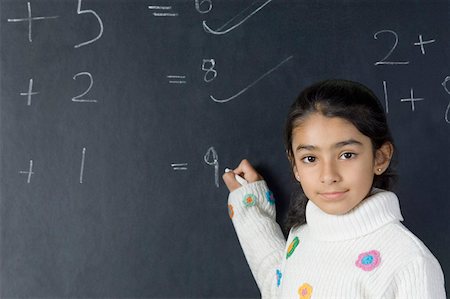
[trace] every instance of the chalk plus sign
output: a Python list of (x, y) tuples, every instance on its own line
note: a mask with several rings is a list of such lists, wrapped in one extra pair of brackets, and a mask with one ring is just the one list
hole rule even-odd
[(31, 35), (32, 29), (32, 22), (38, 20), (53, 19), (58, 18), (58, 16), (40, 17), (32, 17), (31, 6), (30, 2), (27, 2), (28, 10), (28, 16), (27, 18), (9, 19), (8, 18), (8, 22), (28, 22), (28, 36), (29, 42), (32, 42), (32, 33)]
[(412, 111), (415, 111), (415, 102), (420, 101), (426, 100), (423, 98), (414, 98), (414, 92), (412, 88), (411, 89), (410, 94), (410, 98), (407, 98), (401, 99), (401, 102), (411, 102), (411, 107)]
[(422, 36), (420, 33), (419, 38), (419, 42), (413, 44), (416, 46), (420, 46), (422, 54), (425, 55), (425, 50), (424, 45), (426, 44), (430, 44), (435, 42), (435, 40), (434, 39), (425, 41), (423, 41)]
[(34, 173), (33, 170), (33, 160), (30, 160), (29, 165), (29, 170), (27, 171), (19, 171), (20, 174), (27, 174), (27, 183), (29, 184), (31, 181), (31, 177)]
[(31, 79), (29, 81), (29, 85), (28, 90), (27, 92), (23, 92), (19, 94), (22, 96), (27, 96), (27, 105), (30, 106), (31, 104), (31, 96), (38, 94), (40, 93), (38, 92), (33, 92), (33, 79)]

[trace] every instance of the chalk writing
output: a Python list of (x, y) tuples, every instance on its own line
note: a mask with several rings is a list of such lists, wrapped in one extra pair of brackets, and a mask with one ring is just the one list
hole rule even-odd
[(82, 72), (75, 74), (73, 78), (75, 81), (77, 77), (80, 76), (85, 75), (83, 76), (88, 76), (90, 80), (90, 83), (87, 89), (81, 94), (77, 96), (72, 98), (72, 101), (75, 102), (97, 102), (97, 100), (88, 99), (84, 99), (80, 98), (82, 97), (88, 93), (92, 87), (94, 82), (93, 79), (92, 75), (88, 72)]
[(55, 19), (59, 17), (60, 16), (36, 17), (32, 17), (32, 11), (30, 2), (27, 2), (28, 14), (27, 18), (22, 18), (8, 19), (8, 22), (28, 22), (28, 39), (31, 44), (32, 40), (32, 23), (33, 21), (42, 20)]
[(218, 189), (219, 187), (219, 160), (218, 155), (214, 147), (209, 147), (204, 157), (204, 162), (209, 165), (212, 166), (214, 166), (215, 180), (215, 184)]
[(227, 33), (233, 30), (241, 25), (251, 17), (263, 8), (269, 3), (273, 0), (267, 0), (239, 22), (225, 30), (222, 29), (226, 27), (226, 26), (245, 13), (252, 8), (253, 8), (254, 4), (258, 2), (258, 1), (254, 2), (248, 7), (239, 13), (219, 28), (215, 30), (211, 29), (206, 23), (206, 21), (203, 21), (203, 27), (205, 31), (206, 32), (212, 34), (218, 35), (222, 35)]
[(450, 124), (449, 117), (450, 105), (450, 101), (446, 109), (445, 114), (445, 121)]
[(167, 75), (169, 76), (165, 76), (169, 79), (169, 83), (172, 84), (185, 84), (188, 82), (184, 79), (186, 79), (186, 76), (184, 75)]
[[(375, 65), (390, 64), (392, 65), (397, 64), (401, 64), (405, 65), (411, 63), (408, 61), (388, 61), (389, 58), (398, 45), (399, 39), (397, 33), (391, 30), (382, 30), (374, 33), (374, 38), (378, 40), (378, 35), (383, 33), (387, 33), (394, 36), (394, 43), (392, 47), (385, 57), (381, 60), (374, 63)], [(426, 55), (425, 46), (435, 43), (437, 39), (429, 39), (425, 40), (422, 35), (423, 34), (418, 34), (418, 42), (411, 43), (413, 44), (411, 45), (420, 47), (422, 55)], [(424, 98), (415, 97), (413, 87), (410, 90), (410, 97), (400, 99), (401, 102), (409, 102), (411, 107), (411, 111), (415, 112), (416, 108), (416, 102), (423, 101), (426, 99)], [(383, 87), (385, 102), (386, 109), (386, 113), (389, 113), (389, 103), (388, 96), (387, 85), (386, 81), (383, 81)], [(450, 123), (449, 117), (450, 109), (450, 102), (446, 108), (445, 117), (445, 122)], [(448, 95), (450, 95), (450, 92), (447, 88), (446, 84), (450, 79), (450, 75), (441, 83)]]
[(93, 14), (96, 18), (98, 22), (100, 27), (99, 34), (94, 38), (85, 42), (80, 43), (74, 46), (76, 48), (78, 48), (92, 43), (98, 40), (102, 36), (103, 32), (104, 29), (102, 20), (96, 12), (92, 10), (81, 10), (81, 8), (82, 0), (78, 0), (77, 13), (79, 15), (88, 13)]
[[(213, 6), (211, 0), (204, 0), (198, 1), (200, 0), (195, 0), (195, 7), (198, 12), (204, 14), (210, 12)], [(206, 2), (207, 7), (206, 9), (202, 9), (203, 4), (205, 4)]]
[(411, 104), (411, 110), (414, 111), (415, 111), (415, 102), (420, 101), (426, 100), (423, 98), (415, 98), (414, 96), (414, 92), (412, 87), (410, 90), (410, 96), (409, 98), (405, 98), (401, 99), (401, 102), (410, 102)]
[(188, 163), (172, 163), (171, 166), (174, 171), (183, 171), (188, 170)]
[(375, 39), (378, 39), (378, 35), (384, 33), (388, 33), (393, 35), (395, 40), (393, 45), (392, 47), (387, 54), (382, 60), (376, 62), (375, 65), (405, 65), (411, 63), (408, 61), (387, 61), (387, 60), (393, 52), (397, 46), (398, 44), (399, 39), (397, 33), (391, 30), (382, 30), (375, 33), (374, 36)]
[(29, 163), (29, 169), (26, 171), (19, 171), (20, 174), (26, 174), (27, 176), (27, 183), (29, 184), (31, 181), (31, 176), (34, 174), (33, 169), (33, 160), (30, 160)]
[(425, 50), (424, 45), (434, 43), (435, 41), (435, 39), (424, 41), (423, 42), (422, 36), (423, 35), (419, 34), (419, 42), (414, 43), (415, 46), (420, 46), (422, 54), (425, 55)]
[(387, 91), (387, 86), (386, 81), (383, 81), (384, 99), (385, 97), (385, 107), (387, 108), (385, 108), (387, 115), (389, 112), (389, 105)]
[(29, 91), (20, 93), (21, 96), (27, 96), (27, 105), (30, 106), (31, 106), (31, 98), (34, 94), (35, 95), (39, 94), (39, 92), (33, 92), (33, 79), (30, 79), (29, 82), (28, 90)]
[[(441, 83), (445, 90), (448, 95), (450, 95), (450, 91), (447, 86), (447, 82), (449, 82), (450, 80), (450, 76), (447, 76), (442, 83)], [(445, 114), (445, 121), (450, 124), (449, 116), (450, 108), (450, 101), (446, 109)]]
[(153, 16), (158, 17), (174, 17), (178, 16), (178, 13), (175, 13), (171, 12), (172, 8), (172, 6), (156, 6), (152, 5), (147, 7), (149, 8), (149, 9), (154, 11), (153, 14)]
[[(214, 59), (203, 59), (202, 70), (206, 72), (204, 76), (204, 81), (208, 83), (215, 79), (217, 76), (217, 72), (215, 69), (214, 71), (215, 61)], [(210, 66), (209, 68), (206, 66), (209, 62)]]
[(83, 182), (84, 172), (85, 164), (86, 148), (83, 148), (82, 151), (81, 163), (80, 170), (79, 183), (82, 184)]
[[(421, 98), (415, 97), (413, 88), (411, 88), (410, 91), (410, 95), (409, 97), (400, 99), (401, 102), (408, 102), (410, 103), (411, 111), (415, 112), (416, 108), (416, 102), (423, 101), (425, 100), (425, 98)], [(387, 82), (383, 80), (384, 99), (385, 97), (386, 114), (390, 113), (389, 112), (389, 102), (388, 97)], [(447, 82), (449, 82), (450, 80), (450, 76), (447, 76), (441, 84), (448, 95), (450, 95), (450, 91), (447, 86)], [(445, 122), (450, 123), (449, 115), (450, 111), (450, 103), (449, 103), (446, 109), (445, 114)]]
[(241, 95), (260, 81), (264, 78), (266, 77), (280, 67), (291, 59), (293, 58), (293, 56), (289, 56), (289, 57), (285, 59), (268, 71), (258, 78), (246, 87), (240, 91), (236, 94), (228, 98), (223, 99), (219, 99), (211, 95), (210, 94), (210, 98), (215, 102), (220, 103), (225, 103), (230, 101), (236, 98)]

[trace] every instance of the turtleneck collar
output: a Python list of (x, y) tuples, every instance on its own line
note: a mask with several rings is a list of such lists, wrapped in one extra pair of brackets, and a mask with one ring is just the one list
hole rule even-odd
[(332, 215), (324, 212), (309, 199), (306, 208), (306, 222), (312, 234), (313, 238), (324, 241), (335, 241), (352, 239), (366, 235), (378, 229), (388, 223), (398, 220), (403, 221), (397, 196), (392, 192), (376, 189), (374, 189), (371, 196), (365, 199), (349, 212), (343, 215)]

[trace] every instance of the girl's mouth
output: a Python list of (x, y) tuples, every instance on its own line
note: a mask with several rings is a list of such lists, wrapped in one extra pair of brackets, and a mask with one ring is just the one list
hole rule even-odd
[(349, 191), (347, 190), (345, 191), (335, 191), (319, 193), (319, 195), (323, 197), (325, 200), (332, 201), (339, 200), (343, 198), (346, 194)]

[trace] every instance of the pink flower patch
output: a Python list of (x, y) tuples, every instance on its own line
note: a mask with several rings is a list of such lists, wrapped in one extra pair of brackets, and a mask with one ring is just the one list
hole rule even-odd
[(298, 290), (299, 298), (302, 299), (309, 299), (311, 298), (313, 289), (312, 286), (307, 283), (303, 283)]
[(355, 265), (365, 271), (371, 271), (377, 267), (378, 267), (381, 261), (380, 252), (376, 250), (373, 250), (359, 254), (357, 261), (356, 260)]

